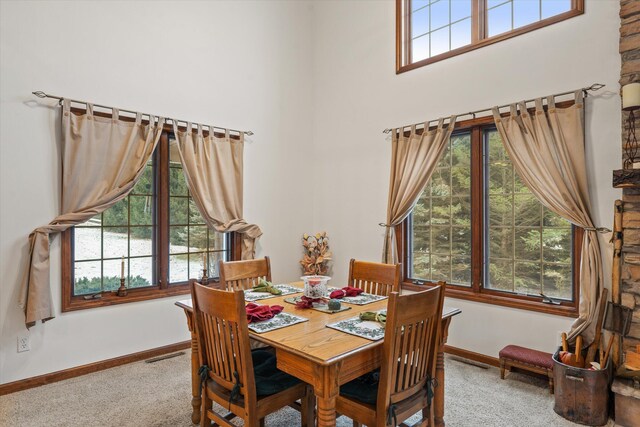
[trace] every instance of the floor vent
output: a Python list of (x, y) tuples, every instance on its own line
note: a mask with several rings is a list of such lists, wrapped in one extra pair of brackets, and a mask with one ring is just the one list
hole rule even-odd
[(146, 362), (144, 363), (154, 363), (159, 361), (176, 357), (181, 356), (185, 354), (185, 352), (180, 352), (176, 353), (155, 357), (144, 361)]

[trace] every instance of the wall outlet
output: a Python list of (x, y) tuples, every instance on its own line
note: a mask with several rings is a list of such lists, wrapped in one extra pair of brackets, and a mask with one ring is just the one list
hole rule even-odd
[(25, 334), (26, 335), (19, 335), (17, 338), (17, 352), (25, 352), (30, 350), (29, 336)]

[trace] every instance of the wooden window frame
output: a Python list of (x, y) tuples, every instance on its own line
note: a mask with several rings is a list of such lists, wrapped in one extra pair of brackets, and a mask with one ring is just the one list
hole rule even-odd
[(486, 0), (472, 0), (471, 31), (471, 43), (438, 55), (415, 62), (403, 64), (403, 58), (411, 58), (411, 18), (411, 0), (396, 0), (396, 75), (468, 52), (557, 23), (584, 13), (584, 0), (571, 0), (571, 10), (491, 37), (486, 36), (487, 21), (486, 6)]
[[(478, 166), (482, 161), (482, 144), (475, 142), (473, 138), (482, 138), (483, 129), (494, 124), (493, 116), (485, 116), (456, 123), (456, 131), (472, 131), (471, 154), (471, 199), (472, 207), (471, 254), (471, 287), (447, 284), (445, 296), (466, 300), (569, 317), (578, 317), (579, 309), (579, 291), (581, 252), (583, 233), (583, 229), (573, 226), (573, 288), (572, 301), (562, 301), (557, 305), (542, 302), (542, 297), (536, 297), (490, 289), (484, 287), (484, 246), (483, 241), (484, 217), (484, 209), (473, 209), (473, 206), (483, 206), (483, 170)], [(409, 276), (410, 252), (408, 245), (409, 221), (409, 217), (399, 225), (395, 227), (398, 254), (402, 264), (402, 289), (417, 291), (423, 290), (433, 285), (432, 281), (412, 281)], [(565, 108), (573, 104), (573, 100), (555, 104), (557, 108)], [(504, 113), (500, 115), (507, 118), (510, 113)], [(417, 133), (421, 134), (424, 129), (417, 129)], [(535, 108), (528, 111), (534, 115)], [(408, 130), (404, 135), (409, 136)]]
[[(164, 224), (168, 227), (157, 227), (156, 240), (154, 244), (154, 256), (158, 283), (149, 286), (138, 288), (128, 288), (127, 296), (119, 297), (115, 291), (102, 291), (99, 298), (85, 299), (86, 295), (73, 295), (74, 288), (73, 273), (74, 264), (73, 253), (73, 228), (68, 229), (61, 233), (61, 280), (62, 300), (61, 311), (66, 312), (155, 299), (188, 294), (190, 293), (188, 281), (170, 284), (164, 279), (168, 279), (169, 251), (169, 214), (168, 209), (157, 209), (157, 224)], [(229, 255), (232, 260), (241, 260), (241, 234), (231, 232), (229, 238)], [(164, 150), (164, 156), (168, 158), (169, 142), (169, 135), (174, 132), (172, 127), (165, 125), (156, 150)], [(157, 206), (169, 206), (169, 186), (160, 184), (156, 189)], [(169, 162), (161, 162), (156, 166), (157, 174), (169, 177)], [(72, 107), (73, 114), (85, 114), (86, 110)], [(111, 114), (94, 111), (94, 115), (111, 118)], [(215, 278), (211, 278), (208, 283), (214, 287), (220, 284)], [(119, 117), (125, 121), (134, 121), (135, 119), (127, 117)], [(185, 127), (180, 127), (180, 131), (186, 131)], [(157, 262), (164, 258), (167, 262)], [(225, 136), (216, 132), (216, 136)], [(155, 244), (162, 241), (167, 244)], [(149, 124), (146, 120), (142, 124)], [(204, 131), (205, 137), (209, 133)]]

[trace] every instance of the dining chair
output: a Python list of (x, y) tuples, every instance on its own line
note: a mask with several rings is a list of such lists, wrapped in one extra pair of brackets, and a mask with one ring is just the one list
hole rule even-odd
[(220, 261), (219, 267), (220, 277), (220, 285), (222, 289), (231, 290), (244, 290), (249, 289), (258, 284), (259, 279), (262, 278), (271, 283), (271, 270), (269, 257), (265, 256), (264, 258), (251, 260), (235, 261), (230, 262)]
[(434, 426), (434, 411), (431, 402), (433, 395), (433, 386), (444, 295), (444, 284), (442, 282), (432, 288), (418, 293), (403, 295), (394, 292), (390, 294), (387, 311), (381, 366), (380, 370), (369, 373), (341, 386), (336, 405), (336, 411), (351, 418), (354, 426), (394, 426), (422, 410), (422, 419), (415, 425), (426, 426)]
[[(313, 425), (315, 399), (310, 386), (276, 368), (276, 356), (268, 350), (250, 350), (243, 290), (225, 291), (207, 287), (190, 280), (200, 363), (201, 391), (202, 396), (201, 426), (210, 426), (212, 421), (217, 425), (232, 427), (229, 421), (236, 417), (242, 418), (245, 426), (254, 427), (263, 426), (265, 416), (288, 405), (296, 406), (296, 400), (301, 399), (302, 426)], [(232, 414), (224, 415), (217, 412), (211, 402), (217, 403)]]
[(362, 261), (351, 259), (349, 269), (348, 286), (356, 287), (362, 289), (367, 293), (384, 296), (388, 296), (392, 292), (400, 292), (401, 264), (387, 264)]

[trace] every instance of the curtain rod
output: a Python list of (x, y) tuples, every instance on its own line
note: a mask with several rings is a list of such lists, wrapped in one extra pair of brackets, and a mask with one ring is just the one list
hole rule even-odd
[[(603, 84), (595, 83), (590, 86), (585, 88), (581, 88), (585, 95), (585, 97), (587, 96), (589, 91), (596, 91), (606, 86)], [(461, 114), (457, 116), (458, 118), (470, 115), (475, 118), (476, 114), (493, 111), (491, 107), (483, 109)], [(554, 97), (567, 95), (575, 93), (577, 89), (575, 90), (566, 92), (550, 95)], [(403, 128), (413, 126), (417, 126), (425, 123), (426, 122), (422, 122), (411, 125), (407, 125), (400, 128)], [(385, 134), (389, 133), (394, 129), (389, 128), (382, 130)], [(498, 109), (508, 107), (512, 104), (506, 104), (498, 107)], [(535, 99), (532, 99), (524, 101), (525, 104), (531, 102), (535, 101)], [(428, 127), (428, 125), (431, 121), (427, 122)]]
[[(254, 134), (252, 131), (243, 131), (231, 129), (216, 127), (209, 125), (192, 122), (190, 123), (197, 125), (209, 127), (210, 131), (214, 131), (216, 129), (232, 132), (236, 132), (239, 134), (244, 134), (250, 136)], [(48, 98), (57, 99), (61, 102), (65, 98), (48, 94), (42, 91), (35, 91), (31, 93), (40, 98)], [(185, 124), (185, 126), (190, 122), (182, 119), (177, 119), (165, 118), (165, 121), (169, 121), (173, 122), (175, 120), (177, 126), (181, 122)], [(122, 112), (127, 112), (132, 114), (136, 114), (139, 112), (135, 111), (126, 109), (117, 109)], [(70, 102), (78, 103), (88, 105), (88, 102), (84, 101), (69, 99)], [(98, 104), (92, 104), (97, 107), (108, 109), (113, 109), (114, 107), (107, 106)], [(149, 117), (153, 115), (147, 113), (141, 113)], [(165, 116), (155, 115), (153, 116), (159, 117), (163, 117)]]

